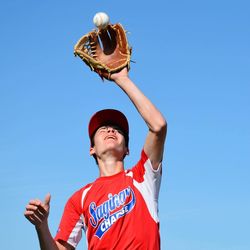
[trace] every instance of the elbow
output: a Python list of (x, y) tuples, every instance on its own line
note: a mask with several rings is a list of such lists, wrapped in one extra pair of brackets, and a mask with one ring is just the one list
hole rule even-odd
[(159, 120), (158, 121), (156, 125), (153, 130), (154, 133), (161, 135), (166, 135), (167, 131), (167, 121), (163, 118)]
[(167, 122), (164, 118), (160, 128), (160, 133), (166, 135), (167, 131)]

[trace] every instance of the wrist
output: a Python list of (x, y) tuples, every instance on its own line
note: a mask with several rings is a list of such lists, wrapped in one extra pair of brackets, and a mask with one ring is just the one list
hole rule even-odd
[(48, 228), (48, 221), (47, 220), (45, 221), (40, 224), (35, 226), (37, 232), (40, 232), (48, 230), (49, 226)]
[(122, 76), (118, 77), (118, 78), (114, 80), (118, 85), (121, 85), (126, 83), (130, 80), (128, 76)]

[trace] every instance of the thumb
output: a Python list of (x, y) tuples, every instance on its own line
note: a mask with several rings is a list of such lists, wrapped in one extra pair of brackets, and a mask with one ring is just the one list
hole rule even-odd
[(45, 196), (44, 203), (44, 204), (49, 206), (51, 198), (51, 194), (49, 193)]

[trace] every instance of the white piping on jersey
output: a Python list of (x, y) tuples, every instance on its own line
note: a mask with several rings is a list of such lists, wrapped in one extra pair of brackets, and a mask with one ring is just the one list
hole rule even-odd
[[(84, 201), (85, 197), (90, 189), (91, 189), (92, 185), (90, 187), (84, 190), (82, 194), (81, 205), (82, 211), (83, 209)], [(87, 233), (88, 229), (86, 225), (84, 216), (82, 214), (83, 222), (83, 228), (85, 232), (86, 238), (86, 244), (88, 248), (88, 244)]]
[[(84, 202), (85, 197), (90, 189), (91, 189), (92, 185), (91, 186), (85, 189), (82, 194), (81, 205), (82, 210), (83, 210)], [(84, 217), (83, 215), (83, 220), (84, 226), (83, 224), (84, 228), (83, 226), (85, 233), (87, 229), (87, 228)]]
[[(67, 241), (68, 243), (76, 248), (76, 247), (80, 241), (82, 237), (82, 227), (84, 230), (86, 234), (87, 230), (87, 229), (85, 221), (83, 214), (81, 214), (79, 219), (73, 229)], [(93, 186), (90, 186), (90, 187), (84, 190), (82, 194), (81, 205), (82, 208), (83, 206), (83, 202), (85, 197), (87, 193), (90, 189)]]
[(144, 163), (145, 173), (143, 182), (137, 182), (133, 177), (133, 172), (131, 171), (125, 174), (128, 176), (132, 177), (134, 186), (138, 189), (142, 196), (145, 202), (149, 212), (154, 221), (157, 223), (159, 222), (158, 209), (158, 202), (159, 192), (161, 181), (161, 162), (159, 165), (157, 169), (158, 170), (154, 170), (151, 163), (149, 159)]
[[(88, 245), (89, 245), (87, 236), (88, 234), (88, 227), (86, 225), (84, 216), (82, 214), (83, 222), (83, 228), (85, 232), (86, 238), (85, 238), (86, 240), (86, 244), (88, 249)], [(83, 211), (83, 204), (85, 197), (90, 189), (92, 188), (92, 185), (90, 186), (83, 191), (82, 196), (81, 207)]]
[(82, 237), (82, 231), (81, 231), (83, 224), (83, 215), (81, 215), (78, 221), (72, 231), (67, 241), (68, 243), (76, 248), (77, 244), (78, 244)]

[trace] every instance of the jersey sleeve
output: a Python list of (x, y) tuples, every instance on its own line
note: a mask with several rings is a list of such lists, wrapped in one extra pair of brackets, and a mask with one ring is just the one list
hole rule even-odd
[(159, 221), (158, 214), (158, 201), (161, 181), (162, 171), (162, 164), (160, 163), (156, 171), (152, 165), (150, 160), (144, 151), (145, 150), (142, 150), (140, 159), (138, 162), (131, 170), (133, 174), (132, 174), (134, 186), (138, 189), (142, 196), (145, 201), (149, 211), (153, 219), (157, 222)]
[(57, 241), (62, 241), (66, 242), (75, 248), (81, 239), (82, 235), (82, 231), (84, 224), (82, 213), (81, 204), (81, 195), (82, 191), (77, 191), (76, 193), (72, 195), (70, 199), (67, 202), (65, 206), (63, 214), (55, 239)]
[(133, 178), (140, 183), (145, 181), (147, 180), (154, 183), (151, 183), (157, 186), (161, 184), (159, 183), (157, 183), (161, 180), (162, 172), (162, 163), (160, 163), (156, 171), (152, 165), (150, 160), (146, 154), (144, 150), (142, 150), (140, 159), (137, 163), (132, 169), (133, 174)]

